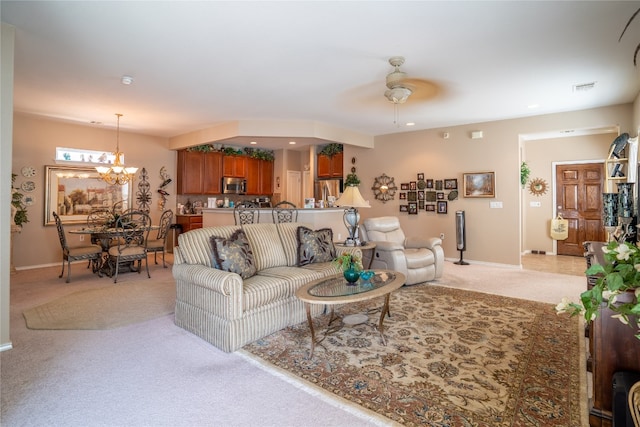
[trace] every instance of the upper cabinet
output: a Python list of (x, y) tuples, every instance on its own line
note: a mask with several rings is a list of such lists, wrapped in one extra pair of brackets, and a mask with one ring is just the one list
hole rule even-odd
[(177, 190), (178, 194), (221, 194), (222, 164), (222, 153), (180, 150), (178, 153), (177, 178)]
[(229, 156), (224, 156), (223, 161), (223, 177), (230, 177), (245, 178), (247, 171), (247, 162), (248, 158), (244, 156), (236, 156), (233, 155)]
[(210, 152), (179, 150), (178, 154), (177, 173), (177, 194), (185, 194), (218, 195), (222, 193), (222, 177), (234, 177), (247, 179), (247, 195), (267, 195), (273, 193), (273, 161), (244, 156), (230, 155), (225, 155), (221, 152)]
[(343, 178), (343, 152), (339, 152), (330, 156), (319, 154), (317, 156), (317, 174), (318, 178)]

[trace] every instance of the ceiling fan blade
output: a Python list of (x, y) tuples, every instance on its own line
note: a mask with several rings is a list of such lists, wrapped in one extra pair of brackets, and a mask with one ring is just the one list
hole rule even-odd
[(402, 81), (402, 84), (412, 90), (413, 92), (408, 101), (422, 101), (436, 99), (442, 92), (442, 86), (433, 81), (423, 79), (411, 78), (407, 78)]

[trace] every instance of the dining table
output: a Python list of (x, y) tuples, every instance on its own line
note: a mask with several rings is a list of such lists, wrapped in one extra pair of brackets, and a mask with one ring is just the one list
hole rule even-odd
[[(117, 244), (118, 239), (121, 235), (121, 231), (117, 228), (100, 226), (94, 227), (83, 227), (78, 229), (74, 229), (67, 231), (71, 234), (80, 235), (89, 235), (92, 241), (101, 246), (103, 251), (103, 255), (98, 267), (94, 270), (100, 277), (104, 274), (111, 278), (115, 272), (115, 265), (110, 260), (109, 251), (110, 247)], [(135, 272), (139, 271), (134, 266), (131, 261), (126, 263), (121, 263), (119, 271), (122, 272), (127, 270)], [(152, 231), (160, 229), (158, 225), (150, 225), (148, 230)]]

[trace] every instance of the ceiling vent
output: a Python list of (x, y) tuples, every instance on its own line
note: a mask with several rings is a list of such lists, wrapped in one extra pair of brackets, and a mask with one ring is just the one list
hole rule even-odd
[(585, 92), (591, 90), (595, 87), (596, 83), (597, 82), (589, 82), (591, 83), (586, 83), (574, 85), (573, 88), (573, 92)]

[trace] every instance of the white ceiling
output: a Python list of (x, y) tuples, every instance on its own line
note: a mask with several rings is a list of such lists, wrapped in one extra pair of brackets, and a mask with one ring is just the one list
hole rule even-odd
[[(314, 121), (368, 135), (376, 135), (584, 109), (633, 102), (640, 90), (640, 73), (631, 60), (640, 39), (640, 17), (636, 19), (620, 42), (618, 36), (640, 2), (588, 1), (435, 2), (367, 1), (340, 2), (320, 1), (277, 2), (157, 1), (1, 1), (1, 20), (16, 27), (14, 110), (83, 123), (100, 122), (99, 126), (115, 126), (115, 113), (123, 113), (121, 129), (168, 138), (230, 121), (255, 120), (295, 120)], [(387, 60), (396, 54), (407, 58), (402, 68), (410, 77), (426, 79), (439, 89), (435, 97), (419, 90), (399, 110), (400, 127), (394, 124), (394, 107), (384, 96), (386, 75), (393, 70)], [(596, 82), (594, 90), (574, 92), (573, 85)], [(120, 83), (123, 74), (135, 78), (129, 87)], [(416, 122), (414, 127), (405, 127), (404, 122)]]

